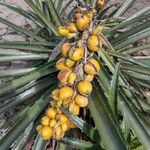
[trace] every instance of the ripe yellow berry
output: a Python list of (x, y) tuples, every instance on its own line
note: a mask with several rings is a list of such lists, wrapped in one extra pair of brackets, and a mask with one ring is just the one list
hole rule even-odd
[(73, 72), (71, 73), (70, 73), (69, 77), (68, 82), (70, 85), (74, 84), (75, 81), (77, 77), (75, 73)]
[(59, 35), (63, 36), (67, 36), (69, 34), (69, 30), (67, 29), (65, 28), (67, 27), (61, 26), (59, 28), (58, 26), (58, 31)]
[(69, 112), (76, 116), (79, 115), (80, 109), (80, 107), (76, 104), (73, 102), (69, 104)]
[(63, 69), (65, 70), (61, 70), (58, 75), (59, 76), (57, 76), (59, 81), (61, 81), (61, 83), (66, 84), (68, 83), (69, 74), (70, 75), (72, 71), (69, 69)]
[(62, 51), (63, 56), (67, 57), (68, 52), (71, 47), (71, 44), (69, 43), (64, 43), (61, 48), (61, 53)]
[(70, 99), (73, 95), (73, 89), (69, 87), (62, 87), (61, 89), (60, 87), (59, 94), (59, 98), (63, 100), (66, 99)]
[(77, 104), (81, 107), (86, 107), (88, 104), (88, 98), (81, 95), (77, 95), (74, 100), (75, 100), (76, 105)]
[(52, 119), (51, 121), (50, 119), (49, 126), (52, 128), (57, 125), (57, 121), (55, 119)]
[(43, 126), (43, 124), (42, 126), (41, 124), (37, 126), (36, 129), (41, 135), (41, 130)]
[(90, 19), (91, 21), (93, 17), (96, 12), (96, 10), (95, 9), (91, 9), (88, 13), (87, 11), (87, 14)]
[(87, 46), (89, 50), (93, 52), (96, 52), (102, 47), (102, 43), (98, 36), (92, 35), (88, 38), (87, 42)]
[(70, 50), (68, 54), (69, 58), (74, 61), (78, 61), (83, 58), (84, 54), (84, 48), (82, 47), (78, 48), (74, 48), (70, 49)]
[(45, 116), (41, 118), (41, 124), (47, 126), (49, 125), (50, 118), (47, 116)]
[(104, 8), (105, 4), (105, 0), (97, 0), (96, 3), (96, 10), (100, 10)]
[(78, 32), (77, 27), (76, 29), (76, 24), (72, 22), (68, 23), (70, 24), (67, 24), (66, 28), (68, 29), (70, 33), (74, 33)]
[(73, 38), (73, 37), (77, 36), (77, 33), (69, 33), (66, 37), (69, 39)]
[(63, 103), (63, 99), (62, 101), (61, 99), (56, 102), (57, 107), (60, 107)]
[(79, 17), (76, 21), (76, 26), (79, 31), (84, 31), (88, 29), (90, 23), (90, 19), (87, 14), (82, 15), (80, 18)]
[(74, 66), (75, 65), (75, 61), (68, 59), (66, 59), (65, 64), (68, 68), (70, 68)]
[(47, 140), (51, 138), (52, 134), (52, 129), (51, 128), (47, 126), (43, 126), (41, 130), (41, 135), (44, 140)]
[(77, 85), (78, 91), (81, 95), (86, 96), (87, 96), (91, 93), (92, 89), (92, 84), (90, 82), (86, 80), (84, 80), (80, 81)]
[(50, 100), (50, 104), (52, 107), (56, 107), (57, 105), (57, 101), (52, 100), (51, 102)]
[(59, 94), (59, 89), (56, 89), (52, 91), (51, 96), (55, 101), (56, 99), (56, 101), (60, 99), (58, 98)]
[(70, 103), (70, 99), (67, 99), (63, 100), (63, 106), (65, 107)]
[(92, 34), (93, 35), (97, 36), (102, 32), (103, 28), (101, 25), (98, 25), (93, 29)]
[(89, 59), (85, 65), (84, 66), (84, 71), (88, 74), (93, 75), (97, 74), (100, 70), (100, 66), (97, 60), (93, 59)]
[(76, 128), (76, 125), (69, 119), (68, 118), (67, 124), (69, 128)]
[(68, 69), (68, 68), (65, 63), (65, 59), (64, 58), (60, 58), (56, 63), (56, 69), (59, 70)]
[(47, 110), (47, 114), (46, 112), (47, 116), (51, 119), (54, 119), (57, 113), (57, 110), (55, 108), (51, 107)]
[(87, 74), (89, 75), (86, 75), (84, 79), (90, 82), (94, 79), (94, 75)]
[(64, 123), (67, 122), (68, 118), (66, 115), (61, 113), (62, 114), (58, 114), (56, 117), (56, 118), (60, 123)]
[(66, 132), (69, 128), (67, 122), (66, 122), (62, 124), (61, 123), (61, 128), (63, 132)]
[(74, 20), (76, 20), (82, 17), (83, 16), (83, 12), (79, 11), (78, 11), (76, 12), (75, 12), (73, 16)]
[(62, 136), (62, 130), (60, 125), (58, 126), (53, 128), (53, 138), (58, 139), (56, 140), (60, 140)]

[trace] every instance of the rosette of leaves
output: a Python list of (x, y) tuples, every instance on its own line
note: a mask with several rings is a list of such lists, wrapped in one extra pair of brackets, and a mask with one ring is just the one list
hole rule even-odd
[[(4, 18), (0, 17), (0, 22), (13, 30), (15, 35), (26, 35), (26, 40), (21, 42), (17, 41), (0, 41), (0, 62), (11, 62), (15, 61), (22, 62), (32, 62), (28, 68), (16, 68), (12, 70), (8, 69), (4, 70), (0, 69), (0, 78), (7, 78), (7, 82), (0, 85), (0, 114), (4, 113), (13, 107), (17, 111), (5, 123), (1, 124), (1, 128), (6, 130), (0, 141), (0, 149), (5, 150), (10, 148), (19, 150), (23, 149), (27, 142), (33, 139), (32, 149), (45, 149), (48, 147), (53, 147), (53, 149), (102, 149), (111, 150), (142, 149), (148, 150), (150, 147), (150, 103), (148, 94), (145, 92), (149, 90), (150, 84), (150, 60), (149, 56), (144, 54), (139, 56), (139, 52), (150, 48), (150, 44), (147, 43), (145, 39), (150, 36), (150, 5), (144, 8), (126, 18), (121, 16), (134, 4), (135, 0), (128, 0), (124, 3), (118, 6), (107, 6), (99, 12), (97, 22), (104, 27), (104, 31), (101, 35), (104, 45), (102, 50), (94, 57), (102, 63), (102, 68), (93, 83), (94, 89), (90, 97), (89, 108), (80, 112), (80, 117), (76, 117), (72, 115), (65, 110), (64, 111), (72, 121), (76, 124), (77, 128), (69, 131), (62, 140), (56, 141), (52, 139), (48, 141), (43, 141), (37, 133), (36, 127), (39, 122), (42, 115), (48, 106), (51, 99), (49, 97), (50, 93), (57, 85), (55, 65), (56, 61), (59, 57), (61, 45), (65, 39), (59, 36), (57, 32), (57, 27), (63, 25), (67, 22), (73, 11), (71, 5), (76, 2), (85, 7), (91, 7), (95, 5), (95, 0), (92, 1), (88, 0), (83, 1), (77, 0), (71, 1), (67, 1), (65, 6), (62, 0), (25, 0), (27, 4), (31, 7), (31, 11), (27, 11), (22, 8), (4, 3), (0, 4), (28, 19), (34, 23), (34, 27), (30, 30), (24, 27), (19, 26)], [(106, 0), (106, 4), (109, 4), (109, 0)]]

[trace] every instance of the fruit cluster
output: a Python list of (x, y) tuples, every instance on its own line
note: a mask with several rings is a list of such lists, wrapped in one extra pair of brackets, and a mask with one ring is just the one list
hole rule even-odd
[(45, 140), (52, 138), (59, 140), (64, 136), (65, 132), (71, 128), (75, 128), (74, 123), (62, 112), (61, 108), (68, 110), (72, 114), (76, 116), (79, 115), (80, 109), (82, 107), (88, 107), (88, 97), (92, 91), (92, 86), (91, 82), (96, 74), (100, 71), (100, 65), (98, 61), (93, 57), (93, 53), (101, 49), (102, 43), (100, 36), (99, 36), (103, 28), (99, 25), (94, 25), (94, 19), (96, 15), (96, 10), (94, 9), (87, 10), (87, 9), (77, 6), (77, 7), (73, 15), (72, 21), (66, 25), (58, 28), (58, 33), (62, 36), (68, 37), (62, 45), (61, 49), (62, 57), (57, 61), (56, 66), (57, 70), (59, 70), (58, 76), (58, 80), (60, 81), (59, 87), (52, 92), (51, 95), (52, 98), (51, 105), (48, 109), (45, 116), (42, 117), (41, 123), (37, 128), (38, 131)]

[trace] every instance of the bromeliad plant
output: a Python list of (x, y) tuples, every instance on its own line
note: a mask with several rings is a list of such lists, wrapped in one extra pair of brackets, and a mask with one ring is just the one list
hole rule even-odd
[[(147, 38), (150, 34), (150, 12), (149, 14), (150, 6), (146, 7), (138, 12), (125, 19), (121, 17), (129, 8), (135, 0), (128, 0), (122, 5), (108, 12), (114, 6), (104, 7), (104, 0), (69, 1), (64, 5), (61, 0), (45, 0), (41, 1), (37, 0), (26, 0), (27, 4), (34, 10), (29, 12), (19, 7), (13, 6), (3, 3), (0, 4), (27, 18), (35, 23), (35, 29), (31, 30), (18, 26), (3, 18), (0, 18), (0, 22), (15, 30), (15, 34), (24, 34), (29, 38), (25, 41), (21, 42), (15, 41), (11, 42), (5, 41), (0, 41), (0, 62), (23, 61), (29, 62), (32, 59), (32, 63), (30, 68), (8, 70), (1, 70), (0, 75), (1, 79), (7, 77), (9, 81), (0, 86), (0, 113), (4, 113), (14, 106), (16, 113), (2, 124), (1, 128), (6, 130), (0, 141), (0, 149), (5, 150), (10, 148), (15, 149), (23, 149), (26, 143), (34, 138), (32, 149), (45, 149), (48, 147), (53, 147), (53, 149), (72, 149), (71, 147), (78, 149), (98, 149), (115, 150), (138, 149), (149, 150), (150, 136), (150, 122), (149, 118), (150, 110), (150, 105), (149, 96), (145, 93), (149, 87), (149, 74), (150, 76), (149, 56), (139, 56), (138, 52), (149, 48), (150, 46), (143, 39)], [(105, 0), (106, 5), (110, 0)]]

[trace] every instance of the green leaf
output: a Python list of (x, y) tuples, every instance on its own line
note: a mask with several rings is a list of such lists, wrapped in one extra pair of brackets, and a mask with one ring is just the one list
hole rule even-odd
[(61, 17), (59, 17), (54, 5), (52, 0), (46, 0), (46, 2), (48, 5), (50, 13), (54, 21), (57, 26), (58, 27), (62, 25), (60, 18)]
[(111, 106), (112, 111), (117, 121), (118, 113), (118, 112), (117, 105), (118, 107), (117, 103), (118, 103), (117, 99), (118, 93), (117, 95), (118, 87), (118, 83), (119, 85), (118, 81), (119, 71), (120, 66), (118, 65), (120, 65), (119, 62), (116, 66), (116, 71), (115, 71), (111, 82), (110, 91), (109, 101), (108, 101), (110, 106)]
[(16, 121), (16, 122), (3, 138), (0, 141), (0, 149), (4, 150), (9, 149), (10, 146), (20, 134), (28, 125), (36, 119), (36, 118), (43, 110), (47, 105), (49, 103), (48, 99), (50, 91), (54, 90), (53, 89), (52, 87), (50, 90), (45, 92), (41, 98), (36, 101), (29, 109), (21, 118)]
[(21, 60), (21, 61), (34, 60), (38, 60), (36, 61), (41, 60), (47, 60), (49, 56), (47, 55), (49, 54), (30, 54), (30, 55), (16, 56), (0, 56), (0, 62), (12, 61), (16, 61)]
[(80, 118), (73, 115), (67, 111), (65, 110), (62, 111), (71, 119), (69, 120), (72, 120), (77, 126), (78, 127), (85, 133), (87, 134), (85, 135), (87, 135), (93, 140), (97, 142), (97, 144), (100, 144), (100, 137), (98, 133), (97, 129), (96, 129), (81, 119)]
[(103, 101), (103, 96), (102, 98), (99, 92), (98, 92), (99, 90), (95, 84), (92, 86), (94, 86), (93, 89), (94, 89), (90, 97), (90, 101), (89, 105), (90, 111), (94, 120), (96, 127), (98, 130), (101, 137), (102, 142), (105, 149), (118, 150), (127, 150), (127, 146), (123, 138), (123, 137), (118, 129), (120, 129), (119, 128), (115, 126), (106, 107), (106, 106)]
[(36, 12), (34, 13), (38, 13), (37, 14), (41, 19), (49, 28), (57, 37), (58, 35), (56, 27), (49, 21), (49, 20), (45, 15), (32, 1), (33, 0), (25, 0), (28, 5)]
[(20, 32), (32, 38), (42, 42), (47, 41), (42, 37), (35, 34), (35, 33), (28, 30), (24, 28), (14, 24), (14, 23), (11, 22), (6, 20), (7, 19), (3, 19), (1, 16), (0, 18), (0, 22), (4, 24), (18, 32)]
[(22, 77), (18, 78), (6, 83), (7, 84), (1, 85), (0, 90), (0, 98), (2, 95), (6, 95), (7, 92), (8, 94), (11, 90), (11, 92), (15, 90), (15, 89), (28, 83), (33, 80), (39, 79), (39, 78), (52, 73), (55, 72), (55, 68), (52, 67), (51, 69), (46, 69), (51, 66), (56, 62), (54, 61), (55, 62), (50, 62), (45, 65), (44, 65), (33, 71), (29, 74)]
[(141, 66), (144, 67), (150, 68), (150, 66), (139, 61), (138, 61), (132, 57), (128, 55), (117, 52), (113, 51), (107, 51), (107, 53), (111, 55), (124, 60), (130, 62)]
[(34, 144), (32, 148), (32, 150), (43, 150), (45, 143), (46, 145), (46, 140), (45, 142), (39, 134), (37, 134)]
[(130, 7), (135, 0), (126, 0), (123, 4), (115, 14), (113, 17), (117, 17), (115, 18), (119, 17), (125, 13)]
[(91, 150), (92, 148), (96, 150), (97, 149), (99, 149), (100, 150), (101, 148), (97, 146), (97, 145), (90, 142), (85, 141), (77, 139), (73, 139), (65, 137), (63, 138), (62, 138), (60, 142), (61, 142), (68, 145), (70, 147), (76, 148), (82, 150)]

